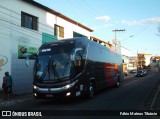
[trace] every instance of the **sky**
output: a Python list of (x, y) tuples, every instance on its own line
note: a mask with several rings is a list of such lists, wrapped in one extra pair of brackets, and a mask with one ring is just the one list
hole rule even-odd
[(122, 46), (126, 48), (130, 51), (130, 56), (136, 56), (138, 51), (138, 53), (145, 53), (155, 55), (160, 55), (160, 36), (157, 35), (159, 34), (158, 30), (158, 26), (160, 26), (160, 11), (159, 13), (160, 0), (34, 0), (56, 11), (61, 13), (66, 16), (90, 28), (94, 30), (91, 34), (91, 36), (94, 36), (104, 41), (110, 41), (111, 43), (115, 36), (113, 30), (121, 30), (125, 29), (125, 31), (123, 32), (117, 32), (117, 40), (120, 41)]

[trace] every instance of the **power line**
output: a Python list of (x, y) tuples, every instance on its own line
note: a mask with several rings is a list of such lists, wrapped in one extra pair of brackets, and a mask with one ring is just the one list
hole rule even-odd
[(87, 0), (82, 0), (80, 1), (78, 0), (78, 2), (83, 2), (82, 5), (86, 6), (83, 8), (88, 9), (89, 13), (91, 13), (95, 16), (100, 15), (102, 14), (98, 11), (97, 10), (99, 9), (95, 8), (92, 8), (94, 7), (90, 4), (87, 4), (89, 3), (85, 1)]
[[(11, 36), (7, 34), (1, 33), (0, 31), (0, 35), (4, 35), (0, 37), (0, 38), (4, 38), (9, 37), (10, 38)], [(20, 41), (22, 42), (31, 44), (35, 45), (40, 46), (39, 44), (30, 43), (29, 41)], [(17, 39), (13, 39), (17, 41), (19, 40)], [(10, 40), (11, 40), (11, 39), (7, 39)], [(1, 29), (1, 28), (0, 27), (0, 29)], [(5, 40), (6, 42), (6, 39)], [(1, 40), (1, 42), (2, 42), (2, 41)]]
[[(2, 13), (8, 16), (9, 16), (16, 19), (16, 20), (23, 21), (20, 19), (16, 17), (11, 15), (3, 12), (1, 10), (0, 13)], [(39, 25), (39, 28), (46, 30), (45, 28), (42, 27), (40, 27), (40, 25), (44, 26), (44, 27), (52, 28), (53, 29), (53, 27), (50, 27), (51, 26), (46, 25), (39, 22), (38, 23), (41, 24)], [(21, 14), (17, 14), (21, 16)], [(49, 32), (54, 33), (50, 31)], [(19, 23), (19, 22), (18, 22)], [(47, 31), (48, 31), (48, 30)]]
[[(41, 29), (40, 30), (48, 31), (50, 33), (54, 36), (56, 35), (54, 34), (53, 34), (56, 28), (54, 27), (47, 27), (49, 26), (47, 25), (42, 24), (38, 25), (38, 29), (39, 28)], [(11, 22), (9, 23), (13, 24), (17, 26), (17, 24), (20, 28), (21, 26), (19, 24), (19, 22), (15, 23), (17, 22), (13, 20), (12, 21), (5, 18), (2, 19), (7, 19), (4, 21)], [(13, 18), (14, 19), (18, 20), (22, 22), (22, 20), (14, 16), (14, 18), (12, 15), (8, 14), (5, 13), (0, 11), (0, 13), (2, 13)], [(65, 37), (72, 37), (71, 34), (65, 33), (65, 35), (64, 33)], [(37, 33), (43, 35), (37, 31), (35, 31), (33, 30), (34, 33)], [(52, 29), (52, 31), (48, 30), (47, 28), (48, 28), (51, 29), (52, 28)], [(42, 26), (40, 25), (45, 26), (43, 27), (41, 27), (39, 26)], [(12, 12), (13, 12), (13, 10), (9, 10)], [(52, 38), (54, 37), (46, 36)], [(19, 15), (22, 15), (20, 14), (16, 13)], [(7, 7), (6, 10), (8, 10)], [(3, 6), (2, 8), (4, 8)], [(40, 23), (39, 21), (38, 23)], [(46, 27), (45, 29), (44, 27)], [(0, 5), (0, 7), (1, 7), (1, 6)], [(14, 21), (14, 22), (13, 23), (13, 21)], [(64, 27), (63, 26), (63, 28), (64, 28)], [(76, 31), (75, 30), (75, 32), (76, 32)], [(46, 33), (46, 32), (45, 31), (45, 33)]]
[[(14, 22), (7, 19), (4, 19), (4, 18), (0, 17), (0, 20), (4, 22), (6, 22), (19, 28), (18, 29), (22, 30), (22, 27), (19, 24), (17, 24)], [(32, 30), (32, 33), (38, 34), (38, 35), (43, 35), (43, 33), (34, 30)], [(50, 38), (54, 38), (50, 36), (46, 36)], [(66, 33), (64, 35), (68, 36), (67, 35), (70, 35), (70, 34), (66, 34)], [(49, 31), (53, 33), (53, 31)], [(31, 29), (28, 29), (28, 30), (31, 30)], [(21, 32), (22, 34), (25, 34)], [(55, 30), (55, 28), (53, 30)], [(3, 24), (4, 25), (4, 24)], [(17, 29), (17, 28), (16, 28)], [(21, 29), (20, 28), (21, 28)], [(25, 29), (24, 29), (25, 30)], [(62, 33), (62, 32), (61, 33)]]
[[(36, 38), (23, 32), (17, 31), (17, 27), (15, 30), (12, 26), (12, 29), (11, 27), (7, 27), (9, 26), (2, 23), (0, 24), (3, 26), (5, 26), (5, 28), (9, 28), (11, 30), (18, 32), (22, 34), (24, 34), (28, 36), (36, 39), (38, 40), (40, 40)], [(19, 27), (19, 26), (13, 23), (10, 23), (11, 24)], [(9, 23), (9, 22), (2, 19), (0, 19), (2, 21), (8, 22)], [(41, 33), (37, 33), (37, 34), (42, 35)], [(19, 29), (19, 28), (18, 27), (18, 29)], [(21, 28), (21, 30), (22, 30), (22, 29)]]
[[(29, 41), (22, 41), (20, 42), (27, 43), (38, 46), (39, 48), (41, 44), (30, 43)], [(9, 35), (5, 35), (1, 33), (0, 34), (0, 35), (4, 35), (0, 37), (0, 38), (4, 38), (9, 37), (10, 38), (10, 36)], [(15, 39), (13, 39), (17, 41), (19, 40)], [(6, 42), (6, 39), (5, 40)], [(8, 38), (8, 40), (9, 40), (9, 39)], [(10, 39), (10, 40), (11, 40), (12, 39)], [(1, 42), (2, 42), (2, 41), (1, 40)]]
[[(1, 18), (0, 20), (11, 24), (12, 25), (17, 26), (15, 27), (6, 25), (8, 24), (1, 23), (2, 27), (3, 25), (4, 27), (19, 33), (21, 34), (25, 34), (24, 35), (32, 38), (38, 41), (42, 42), (43, 41), (37, 38), (27, 34), (28, 33), (22, 32), (20, 31), (22, 31), (22, 27), (9, 21), (5, 21), (7, 20)], [(35, 31), (34, 33), (35, 33), (41, 36), (43, 34)], [(54, 37), (46, 36), (49, 38), (53, 38)], [(9, 34), (8, 36), (10, 37)], [(25, 30), (25, 29), (24, 28), (24, 30)], [(18, 32), (18, 30), (19, 30), (19, 31)], [(2, 33), (1, 32), (1, 34), (2, 34)], [(6, 34), (5, 33), (5, 35), (6, 35)]]
[[(7, 10), (11, 12), (20, 16), (22, 15), (20, 14), (19, 13), (7, 8), (0, 5), (0, 8)], [(18, 20), (22, 20), (16, 17), (1, 11), (0, 12), (14, 18)], [(50, 26), (42, 23), (41, 22), (37, 22), (43, 26), (51, 28), (54, 28)]]
[[(55, 28), (48, 25), (44, 24), (40, 22), (36, 22), (40, 25), (38, 27), (42, 29), (51, 33), (52, 35), (53, 33), (53, 31), (50, 31), (46, 28), (53, 29), (55, 30)], [(0, 8), (7, 10), (20, 16), (22, 15), (12, 10), (7, 8), (0, 5)], [(21, 21), (22, 20), (18, 18), (9, 14), (5, 13), (1, 11), (0, 12), (1, 13), (2, 13), (6, 15), (14, 18)], [(64, 33), (68, 36), (70, 35), (68, 34)], [(55, 17), (56, 17), (56, 16), (55, 15)], [(42, 27), (41, 28), (41, 26), (42, 26)]]

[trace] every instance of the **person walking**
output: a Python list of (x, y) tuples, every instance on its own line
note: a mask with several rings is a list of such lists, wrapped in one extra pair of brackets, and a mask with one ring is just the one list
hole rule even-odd
[(5, 75), (3, 78), (2, 88), (3, 90), (3, 99), (6, 99), (7, 93), (7, 89)]
[(5, 72), (5, 76), (6, 84), (6, 99), (10, 99), (8, 98), (11, 97), (12, 91), (12, 78), (10, 74), (9, 76), (9, 72)]

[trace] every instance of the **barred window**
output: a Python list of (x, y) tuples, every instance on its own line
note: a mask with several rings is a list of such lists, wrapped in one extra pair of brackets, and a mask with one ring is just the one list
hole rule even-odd
[(36, 17), (27, 13), (23, 12), (21, 12), (21, 26), (27, 28), (34, 30), (36, 30), (37, 32), (38, 28), (38, 17)]

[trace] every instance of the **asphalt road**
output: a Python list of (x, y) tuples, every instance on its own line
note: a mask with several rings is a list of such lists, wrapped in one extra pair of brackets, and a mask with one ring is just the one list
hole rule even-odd
[[(160, 75), (156, 73), (151, 73), (144, 77), (135, 77), (128, 79), (128, 81), (123, 82), (119, 88), (112, 87), (104, 90), (97, 93), (93, 99), (89, 100), (90, 99), (80, 98), (73, 99), (53, 100), (38, 100), (32, 99), (22, 102), (10, 105), (8, 106), (10, 107), (5, 107), (6, 109), (15, 110), (21, 110), (25, 111), (26, 110), (30, 110), (35, 111), (42, 110), (45, 112), (43, 113), (48, 113), (53, 116), (55, 113), (56, 117), (53, 118), (60, 118), (59, 116), (63, 116), (61, 118), (63, 118), (68, 114), (67, 118), (72, 118), (76, 118), (74, 116), (79, 116), (77, 118), (96, 118), (98, 115), (98, 118), (105, 118), (111, 115), (110, 119), (111, 118), (117, 118), (112, 116), (114, 115), (119, 116), (120, 112), (126, 112), (124, 111), (130, 112), (134, 111), (134, 112), (138, 111), (143, 112), (149, 110), (154, 109), (153, 105), (154, 105), (155, 90), (158, 85), (158, 83), (160, 79)], [(155, 119), (159, 119), (159, 117), (155, 116), (147, 116), (148, 119), (149, 118)], [(121, 119), (123, 117), (127, 118), (127, 116), (120, 115)], [(49, 117), (43, 117), (43, 118), (47, 119)], [(72, 115), (73, 113), (73, 117), (69, 117)], [(48, 110), (49, 111), (44, 111), (44, 110)], [(144, 119), (146, 118), (146, 116), (145, 115)]]

